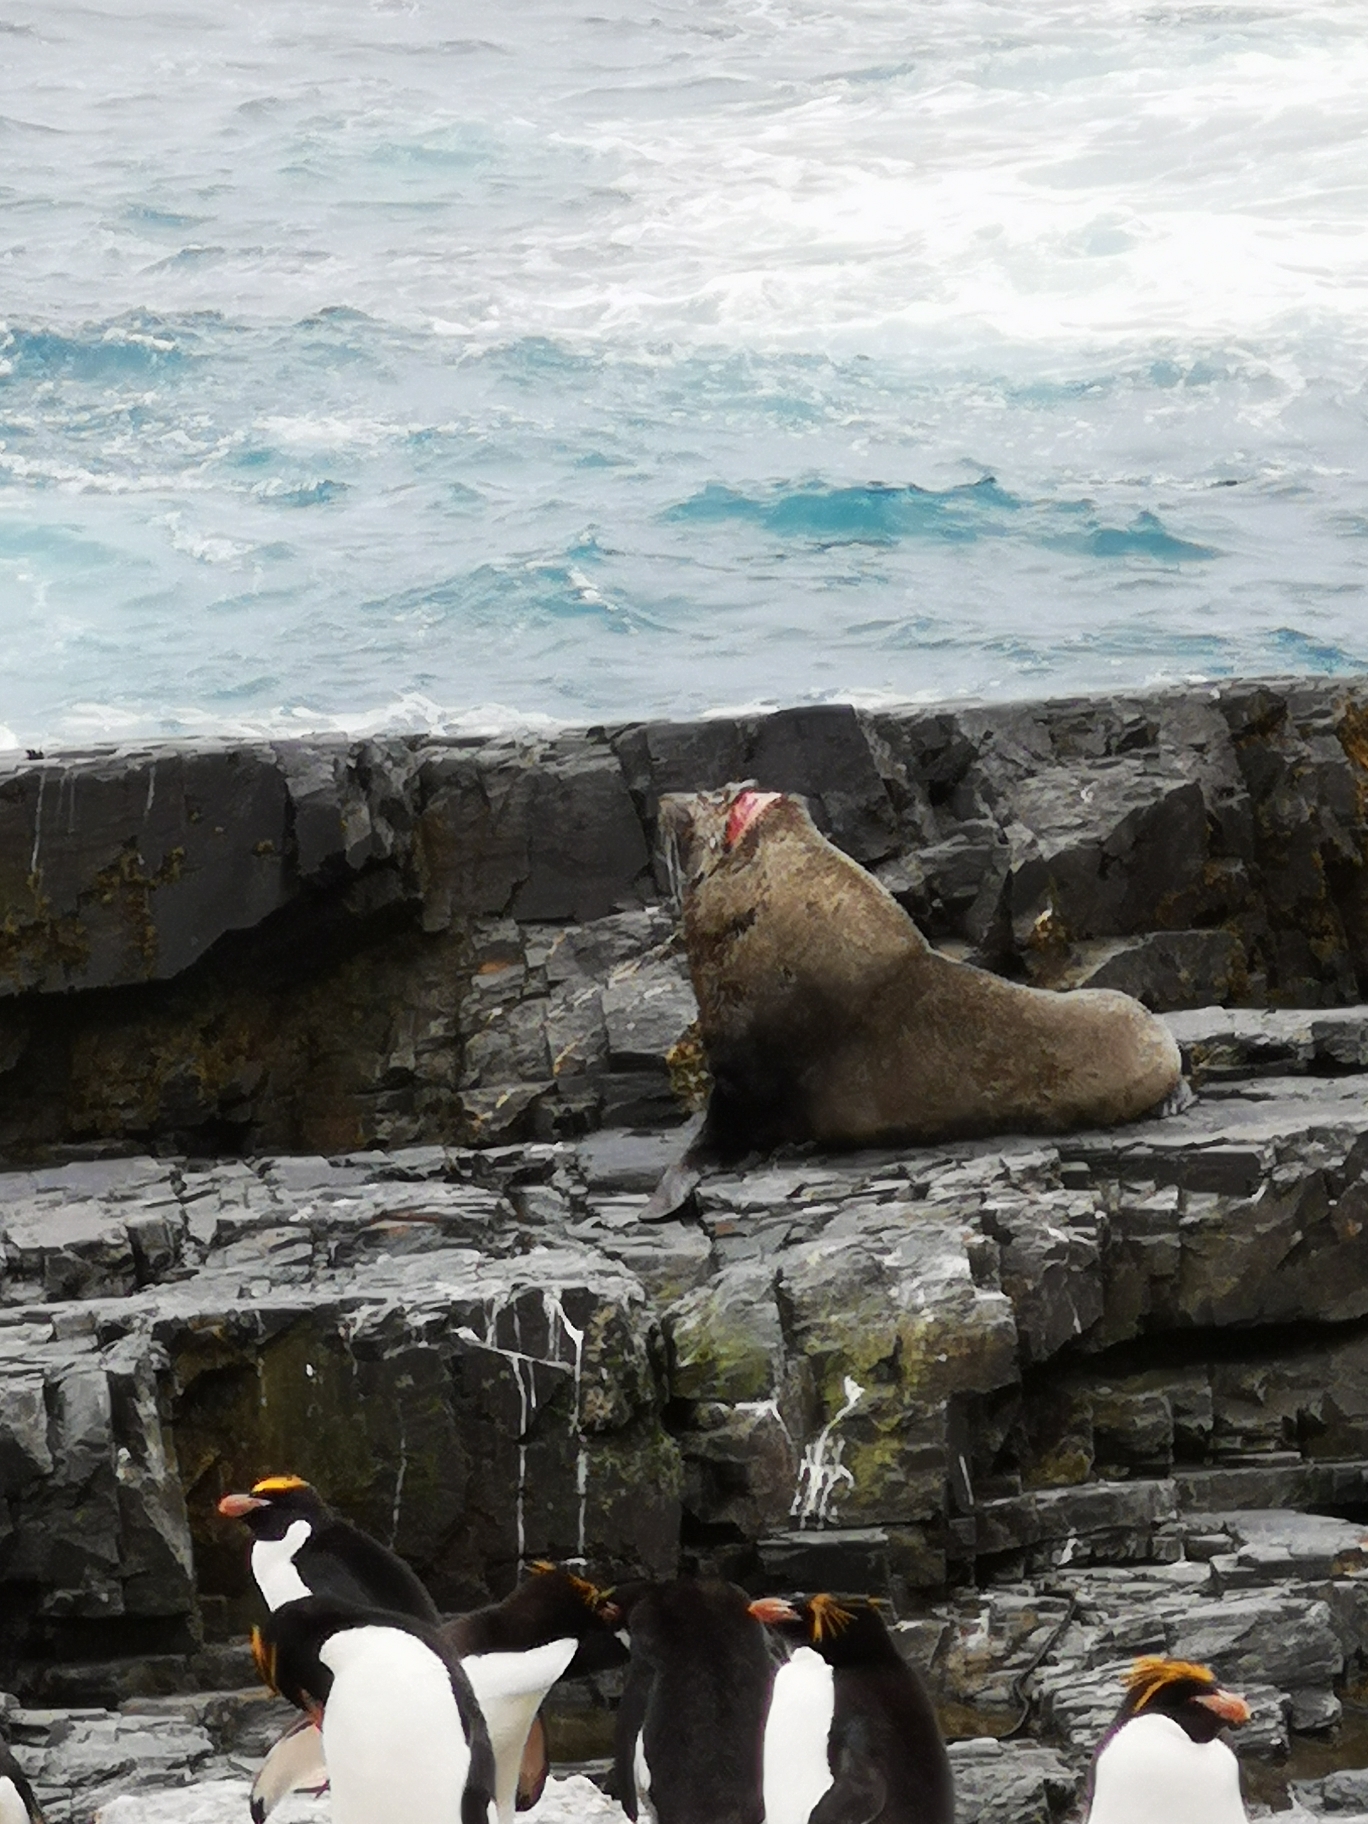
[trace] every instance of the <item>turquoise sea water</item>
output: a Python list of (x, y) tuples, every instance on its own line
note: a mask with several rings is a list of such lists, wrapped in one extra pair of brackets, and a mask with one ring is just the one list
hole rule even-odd
[(0, 0), (0, 725), (19, 743), (215, 730), (581, 722), (769, 701), (1033, 694), (1251, 671), (1368, 669), (1368, 3), (1188, 5), (961, 0), (668, 0), (668, 4), (456, 3)]

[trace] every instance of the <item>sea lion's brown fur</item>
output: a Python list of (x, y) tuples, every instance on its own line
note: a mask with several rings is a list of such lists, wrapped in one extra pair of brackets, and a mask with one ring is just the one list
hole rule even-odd
[(686, 947), (715, 1087), (700, 1151), (726, 1157), (796, 1139), (851, 1146), (1019, 1131), (1055, 1132), (1127, 1121), (1154, 1110), (1182, 1080), (1179, 1050), (1165, 1025), (1125, 993), (1100, 990), (1055, 992), (1024, 987), (937, 953), (894, 899), (874, 878), (820, 835), (799, 800), (775, 794), (746, 822), (739, 788), (663, 800), (660, 826), (680, 865)]

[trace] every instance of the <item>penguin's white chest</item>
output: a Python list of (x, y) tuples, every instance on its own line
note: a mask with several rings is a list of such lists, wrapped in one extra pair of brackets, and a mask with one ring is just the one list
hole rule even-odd
[(633, 1750), (633, 1779), (638, 1805), (638, 1816), (653, 1820), (657, 1815), (654, 1801), (651, 1795), (651, 1781), (649, 1765), (646, 1758), (644, 1746), (644, 1731), (639, 1731), (636, 1737)]
[(8, 1775), (0, 1776), (0, 1824), (29, 1824), (29, 1814), (18, 1789)]
[(519, 1768), (530, 1729), (543, 1699), (574, 1657), (578, 1642), (566, 1637), (520, 1652), (492, 1652), (464, 1657), (461, 1662), (486, 1720), (496, 1764), (496, 1797), (501, 1824), (513, 1824)]
[(806, 1824), (813, 1808), (833, 1782), (827, 1749), (834, 1712), (834, 1681), (831, 1666), (810, 1647), (799, 1647), (775, 1676), (763, 1740), (763, 1785), (765, 1824)]
[(323, 1752), (331, 1785), (333, 1824), (460, 1824), (461, 1802), (470, 1768), (470, 1753), (446, 1666), (429, 1648), (407, 1631), (368, 1625), (336, 1633), (320, 1648), (320, 1659), (335, 1674), (322, 1722)]
[(307, 1519), (300, 1519), (291, 1523), (282, 1538), (273, 1540), (261, 1539), (254, 1542), (251, 1551), (251, 1566), (254, 1578), (268, 1607), (273, 1611), (288, 1602), (308, 1597), (311, 1593), (301, 1576), (294, 1562), (296, 1554), (310, 1536), (312, 1529)]
[(1161, 1714), (1132, 1718), (1098, 1756), (1088, 1824), (1246, 1824), (1240, 1789), (1238, 1763), (1230, 1748), (1222, 1741), (1195, 1743), (1177, 1723)]

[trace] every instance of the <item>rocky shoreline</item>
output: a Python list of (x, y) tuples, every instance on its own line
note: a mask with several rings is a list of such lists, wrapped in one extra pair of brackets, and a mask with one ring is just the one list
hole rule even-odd
[[(752, 720), (591, 732), (527, 750), (418, 741), (34, 758), (0, 780), (0, 1228), (0, 1667), (10, 1736), (57, 1824), (134, 1788), (240, 1778), (270, 1720), (241, 1645), (251, 1609), (240, 1542), (213, 1502), (268, 1469), (295, 1469), (414, 1562), (449, 1608), (501, 1594), (532, 1557), (582, 1557), (600, 1574), (698, 1565), (762, 1589), (856, 1587), (888, 1596), (953, 1734), (964, 1816), (1046, 1823), (1066, 1815), (1125, 1663), (1144, 1650), (1207, 1660), (1256, 1707), (1240, 1742), (1256, 1794), (1330, 1813), (1368, 1812), (1368, 1795), (1337, 1769), (1368, 1765), (1368, 972), (1368, 685), (1294, 680), (1114, 701), (885, 713), (803, 711)], [(894, 889), (938, 943), (1030, 981), (1124, 985), (1172, 1019), (1197, 1095), (1182, 1114), (1106, 1132), (846, 1155), (796, 1154), (709, 1176), (677, 1219), (642, 1216), (701, 1083), (687, 976), (650, 856), (658, 794), (742, 777), (809, 794), (823, 827)], [(611, 1687), (567, 1691), (553, 1721), (553, 1750), (567, 1763), (600, 1754)]]

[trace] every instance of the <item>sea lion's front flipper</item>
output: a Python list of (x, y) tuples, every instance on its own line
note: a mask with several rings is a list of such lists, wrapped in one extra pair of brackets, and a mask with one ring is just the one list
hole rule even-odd
[(708, 1128), (708, 1110), (692, 1117), (679, 1131), (682, 1144), (679, 1155), (664, 1171), (641, 1214), (640, 1221), (661, 1222), (683, 1215), (702, 1174), (702, 1167), (710, 1158), (707, 1136)]
[(646, 1222), (662, 1222), (683, 1214), (702, 1175), (700, 1168), (691, 1162), (691, 1149), (666, 1169), (641, 1214), (640, 1220)]

